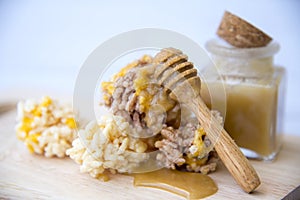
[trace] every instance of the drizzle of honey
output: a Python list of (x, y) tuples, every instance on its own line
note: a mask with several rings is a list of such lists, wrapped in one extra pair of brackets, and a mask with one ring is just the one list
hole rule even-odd
[(215, 183), (209, 176), (198, 173), (183, 172), (176, 170), (161, 169), (161, 170), (145, 173), (133, 174), (134, 180), (134, 185), (136, 186), (151, 187), (160, 189), (168, 191), (187, 198), (187, 199), (192, 200), (201, 199), (216, 193), (218, 189)]

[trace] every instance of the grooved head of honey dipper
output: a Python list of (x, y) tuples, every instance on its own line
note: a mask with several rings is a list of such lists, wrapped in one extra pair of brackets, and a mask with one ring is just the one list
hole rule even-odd
[(174, 55), (182, 54), (183, 53), (179, 50), (171, 47), (167, 48), (162, 49), (159, 53), (157, 53), (153, 60), (154, 63), (162, 63), (167, 62), (165, 61)]
[(193, 63), (187, 61), (188, 57), (179, 50), (172, 48), (165, 48), (160, 51), (154, 58), (153, 60), (155, 64), (156, 68), (154, 77), (158, 80), (158, 83), (162, 85), (165, 89), (165, 90), (169, 92), (171, 98), (184, 102), (188, 101), (192, 98), (198, 97), (200, 93), (201, 84), (201, 80), (197, 75), (197, 70), (193, 67)]

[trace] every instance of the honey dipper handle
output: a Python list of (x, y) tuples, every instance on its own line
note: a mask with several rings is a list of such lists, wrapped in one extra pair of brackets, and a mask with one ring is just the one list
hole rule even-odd
[(248, 160), (243, 154), (239, 148), (233, 140), (228, 134), (225, 130), (216, 119), (216, 118), (212, 116), (210, 111), (200, 97), (191, 99), (189, 106), (195, 111), (195, 114), (206, 132), (209, 139), (215, 144), (215, 148), (220, 158), (223, 162), (226, 167), (232, 175), (236, 181), (242, 188), (245, 192), (249, 193), (251, 192), (260, 185), (260, 180), (255, 170)]

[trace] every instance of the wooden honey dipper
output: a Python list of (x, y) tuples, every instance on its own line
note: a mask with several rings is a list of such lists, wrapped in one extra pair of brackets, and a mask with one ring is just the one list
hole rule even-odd
[(188, 57), (181, 52), (180, 50), (172, 48), (167, 48), (160, 51), (155, 57), (153, 61), (156, 68), (154, 75), (160, 85), (162, 85), (169, 93), (170, 97), (186, 104), (195, 114), (200, 123), (206, 132), (207, 135), (211, 142), (216, 145), (214, 147), (223, 163), (237, 182), (245, 192), (249, 193), (251, 192), (260, 185), (260, 180), (255, 170), (246, 157), (245, 157), (236, 144), (212, 114), (201, 98), (200, 93), (201, 81), (197, 74), (197, 70), (193, 67), (193, 63), (187, 61)]

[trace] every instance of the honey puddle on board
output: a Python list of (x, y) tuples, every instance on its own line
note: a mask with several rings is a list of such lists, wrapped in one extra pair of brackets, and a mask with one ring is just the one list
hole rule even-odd
[(157, 171), (147, 173), (133, 174), (132, 175), (134, 178), (134, 185), (137, 186), (151, 187), (160, 189), (168, 191), (187, 198), (187, 199), (194, 200), (203, 198), (211, 195), (217, 192), (218, 189), (215, 183), (209, 176), (198, 173), (184, 172), (179, 171), (175, 170), (162, 169)]

